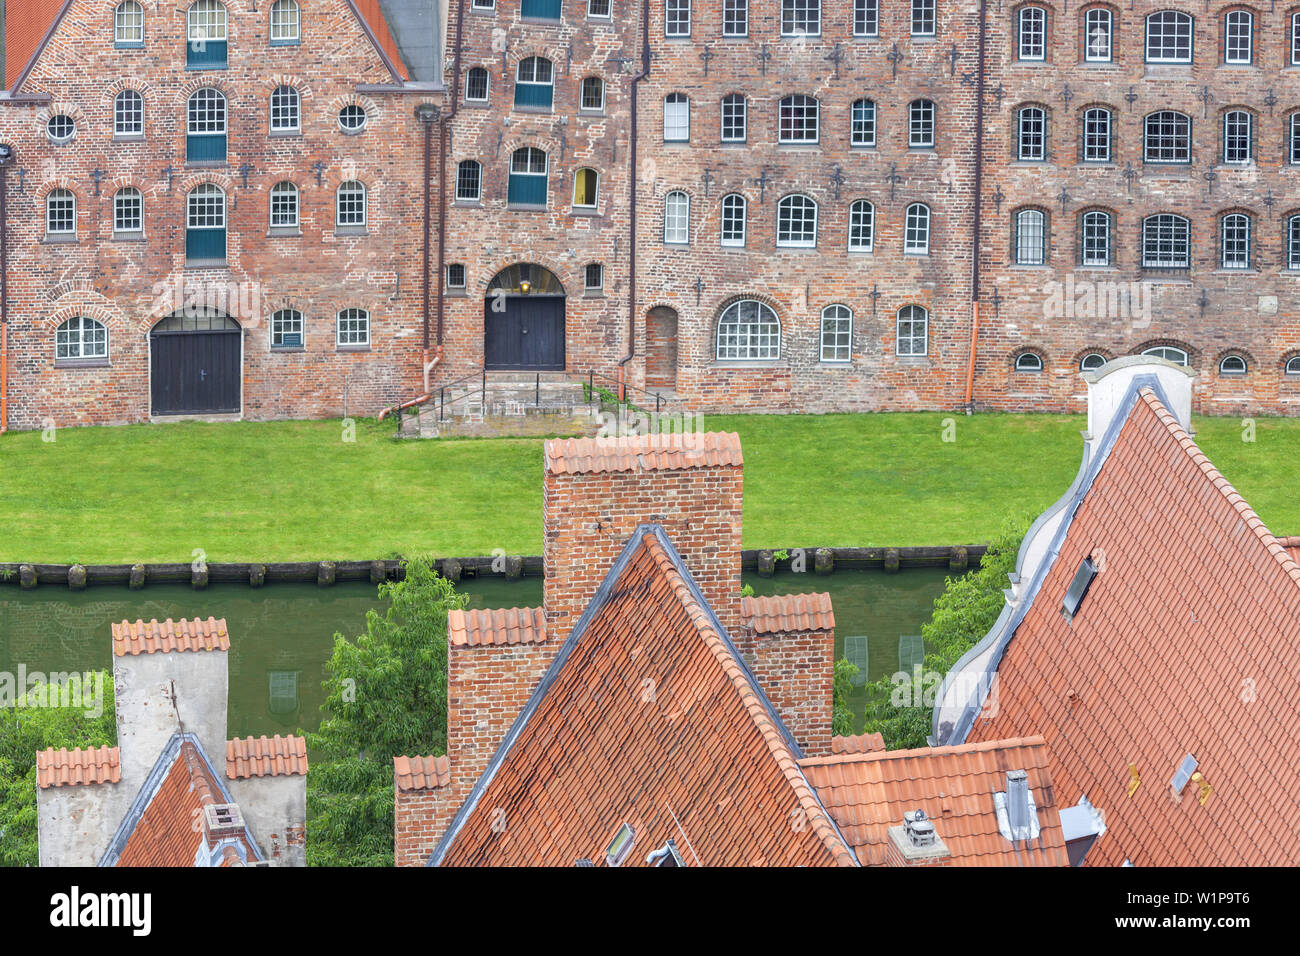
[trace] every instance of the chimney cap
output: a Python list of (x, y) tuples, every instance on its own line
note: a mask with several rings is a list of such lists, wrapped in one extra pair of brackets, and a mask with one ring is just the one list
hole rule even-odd
[(204, 829), (210, 843), (237, 836), (245, 830), (245, 823), (240, 808), (235, 803), (214, 803), (204, 805), (203, 810)]

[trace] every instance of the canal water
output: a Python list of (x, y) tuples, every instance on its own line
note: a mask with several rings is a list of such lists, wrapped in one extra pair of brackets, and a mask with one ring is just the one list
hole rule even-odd
[[(375, 587), (367, 583), (346, 583), (323, 589), (311, 584), (277, 584), (254, 590), (242, 585), (216, 585), (199, 592), (184, 585), (153, 585), (135, 592), (115, 587), (92, 587), (78, 593), (50, 586), (27, 592), (0, 587), (0, 671), (16, 672), (22, 664), (28, 673), (81, 671), (111, 667), (110, 624), (121, 620), (225, 617), (230, 632), (229, 731), (231, 736), (286, 733), (315, 728), (320, 722), (321, 683), (336, 631), (352, 638), (363, 631), (367, 609), (380, 606)], [(748, 572), (743, 579), (759, 595), (827, 590), (832, 596), (836, 619), (836, 657), (847, 656), (864, 668), (863, 681), (908, 668), (923, 651), (919, 634), (944, 586), (945, 569), (909, 569), (892, 575), (877, 570), (839, 571), (826, 577), (786, 572), (768, 580)], [(528, 577), (516, 582), (487, 577), (462, 580), (460, 588), (469, 595), (471, 607), (535, 606), (541, 603), (542, 578)], [(862, 720), (865, 695), (858, 689), (852, 701), (859, 724)]]

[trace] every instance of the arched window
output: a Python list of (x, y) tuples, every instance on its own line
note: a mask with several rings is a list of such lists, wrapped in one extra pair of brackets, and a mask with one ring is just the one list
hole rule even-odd
[(1239, 213), (1224, 215), (1221, 220), (1221, 268), (1227, 270), (1248, 270), (1251, 265), (1251, 221), (1249, 216)]
[(1027, 106), (1019, 109), (1017, 113), (1017, 160), (1024, 162), (1040, 162), (1046, 159), (1046, 114), (1043, 108), (1036, 106)]
[(690, 135), (690, 106), (688, 97), (681, 93), (670, 93), (664, 99), (663, 134), (664, 142), (682, 142), (689, 141)]
[(1105, 356), (1099, 353), (1093, 352), (1085, 355), (1080, 359), (1080, 371), (1089, 371), (1099, 369), (1106, 364)]
[(1300, 215), (1293, 215), (1287, 218), (1286, 239), (1286, 261), (1288, 269), (1300, 270)]
[(134, 0), (128, 0), (117, 5), (114, 16), (114, 47), (119, 48), (129, 48), (142, 47), (144, 43), (144, 11), (142, 5)]
[(299, 213), (300, 199), (298, 187), (293, 182), (283, 181), (274, 185), (270, 191), (269, 202), (269, 223), (272, 230), (298, 230), (300, 223)]
[(116, 95), (114, 102), (114, 135), (121, 137), (139, 136), (143, 134), (144, 108), (143, 96), (135, 90), (123, 90)]
[(577, 170), (574, 177), (573, 206), (577, 208), (590, 210), (596, 208), (598, 204), (599, 173), (594, 169), (588, 168), (582, 168)]
[(932, 148), (935, 144), (935, 104), (929, 99), (916, 99), (909, 104), (909, 148)]
[(509, 205), (529, 207), (546, 207), (548, 191), (548, 158), (545, 152), (535, 147), (520, 147), (512, 153), (508, 180), (507, 201)]
[(1083, 22), (1084, 35), (1083, 40), (1084, 58), (1085, 62), (1110, 62), (1113, 54), (1113, 14), (1107, 7), (1093, 7), (1085, 11)]
[(339, 126), (345, 133), (354, 134), (363, 130), (367, 121), (367, 116), (364, 108), (356, 104), (350, 104), (341, 108), (338, 117)]
[(1047, 248), (1047, 220), (1044, 211), (1030, 208), (1017, 211), (1015, 218), (1015, 227), (1014, 248), (1015, 262), (1020, 265), (1042, 265), (1046, 262)]
[(304, 344), (304, 323), (302, 313), (294, 309), (281, 309), (272, 314), (270, 326), (271, 330), (271, 348), (302, 348)]
[(1043, 359), (1038, 353), (1031, 351), (1027, 351), (1019, 354), (1015, 361), (1015, 370), (1018, 372), (1039, 372), (1043, 371), (1044, 365)]
[(809, 197), (801, 194), (795, 194), (782, 198), (778, 204), (778, 219), (776, 243), (778, 246), (801, 247), (812, 247), (816, 245), (818, 211), (816, 202)]
[(1252, 158), (1252, 115), (1246, 110), (1229, 110), (1223, 114), (1223, 163), (1228, 164), (1248, 164)]
[(1300, 65), (1300, 12), (1295, 12), (1290, 16), (1289, 35), (1289, 61), (1291, 65)]
[(463, 160), (457, 165), (456, 188), (455, 197), (457, 201), (478, 202), (481, 198), (482, 176), (482, 168), (480, 163), (474, 160)]
[(275, 133), (296, 133), (301, 131), (300, 93), (296, 88), (286, 85), (280, 85), (272, 92), (270, 100), (270, 132)]
[(68, 319), (58, 326), (55, 335), (56, 362), (65, 360), (70, 361), (93, 359), (106, 359), (108, 355), (108, 336), (106, 327), (101, 322), (85, 317), (79, 316)]
[(860, 99), (853, 102), (851, 114), (851, 146), (858, 147), (875, 147), (877, 134), (876, 105), (872, 99)]
[(834, 304), (824, 308), (821, 315), (820, 360), (824, 362), (847, 362), (851, 361), (852, 341), (852, 325), (853, 315), (851, 309), (841, 304)]
[(874, 245), (874, 205), (864, 198), (851, 202), (850, 209), (848, 231), (848, 250), (855, 252), (872, 252)]
[(723, 312), (718, 322), (716, 342), (716, 357), (718, 361), (774, 361), (780, 358), (781, 342), (781, 330), (780, 323), (774, 311), (764, 303), (746, 299), (731, 303)]
[(552, 109), (554, 85), (552, 61), (543, 57), (531, 56), (521, 60), (517, 67), (514, 104), (516, 108), (540, 110), (548, 110)]
[(747, 101), (743, 93), (732, 93), (723, 97), (721, 103), (721, 124), (720, 137), (722, 142), (745, 142), (747, 138)]
[(270, 45), (296, 45), (300, 40), (300, 9), (297, 0), (275, 0), (270, 9), (269, 19), (270, 27)]
[(217, 89), (203, 88), (190, 95), (187, 106), (187, 149), (186, 158), (188, 162), (225, 162), (227, 152), (227, 98)]
[(582, 80), (580, 91), (580, 109), (584, 111), (597, 112), (603, 111), (605, 107), (605, 85), (602, 78), (595, 76), (589, 76)]
[(119, 189), (114, 195), (113, 210), (114, 210), (113, 227), (114, 234), (120, 236), (124, 234), (140, 234), (143, 229), (143, 200), (141, 190), (130, 186)]
[(1017, 18), (1018, 58), (1022, 60), (1037, 61), (1045, 60), (1047, 12), (1044, 8), (1032, 5), (1020, 7)]
[(781, 35), (790, 37), (817, 36), (821, 34), (821, 0), (781, 0)]
[(50, 191), (46, 198), (46, 233), (49, 238), (67, 238), (74, 237), (76, 233), (76, 200), (74, 195), (69, 189), (57, 188)]
[(476, 102), (484, 102), (488, 100), (489, 88), (489, 72), (480, 65), (469, 69), (466, 74), (465, 100)]
[(690, 203), (689, 196), (683, 191), (672, 191), (665, 196), (664, 211), (664, 242), (672, 244), (685, 244), (689, 242), (689, 211)]
[(921, 306), (909, 305), (900, 309), (897, 314), (896, 355), (902, 356), (925, 356), (928, 351), (928, 311)]
[(1237, 9), (1226, 12), (1224, 20), (1224, 60), (1225, 64), (1247, 65), (1253, 62), (1253, 16), (1250, 11)]
[(1163, 110), (1146, 115), (1144, 122), (1144, 161), (1151, 164), (1170, 163), (1189, 163), (1191, 158), (1191, 124), (1190, 117), (1177, 111)]
[(1191, 63), (1193, 52), (1193, 19), (1189, 14), (1172, 10), (1149, 14), (1146, 19), (1146, 61), (1150, 63)]
[(337, 191), (336, 214), (336, 228), (363, 229), (367, 223), (367, 198), (365, 185), (359, 181), (351, 180), (341, 183)]
[(1171, 346), (1156, 346), (1143, 351), (1143, 355), (1161, 358), (1181, 366), (1189, 366), (1189, 357), (1187, 352), (1183, 349)]
[(366, 310), (357, 308), (349, 308), (339, 311), (337, 318), (336, 344), (340, 347), (363, 348), (370, 346), (370, 316)]
[(741, 247), (745, 246), (747, 226), (747, 202), (744, 196), (733, 193), (723, 197), (721, 203), (721, 218), (720, 241), (723, 246)]
[(815, 97), (802, 94), (796, 94), (781, 98), (779, 105), (779, 143), (788, 144), (805, 144), (819, 142), (819, 103)]
[(1113, 129), (1113, 114), (1110, 109), (1103, 107), (1093, 107), (1084, 111), (1082, 119), (1082, 159), (1086, 162), (1110, 162), (1112, 155)]
[(187, 197), (186, 240), (186, 256), (189, 261), (224, 261), (226, 256), (226, 216), (224, 191), (216, 184), (204, 183), (195, 187)]
[(1112, 216), (1104, 211), (1093, 210), (1083, 213), (1080, 219), (1081, 232), (1080, 241), (1080, 264), (1084, 266), (1107, 267), (1111, 265), (1111, 250)]
[(1223, 357), (1220, 361), (1218, 368), (1220, 376), (1243, 376), (1247, 374), (1248, 366), (1245, 358), (1238, 354), (1230, 354)]
[(187, 67), (193, 69), (225, 68), (227, 64), (227, 8), (217, 0), (197, 0), (187, 10)]
[(1142, 265), (1144, 269), (1163, 270), (1187, 269), (1190, 264), (1190, 231), (1189, 222), (1186, 218), (1173, 214), (1156, 214), (1143, 219), (1142, 242)]
[(1284, 374), (1296, 376), (1300, 376), (1300, 356), (1296, 356), (1287, 360), (1284, 369)]
[(929, 245), (931, 215), (929, 207), (922, 203), (913, 203), (907, 207), (905, 215), (904, 254), (929, 254)]

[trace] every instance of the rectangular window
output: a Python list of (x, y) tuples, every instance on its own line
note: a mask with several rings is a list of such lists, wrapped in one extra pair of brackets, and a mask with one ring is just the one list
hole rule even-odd
[(913, 36), (934, 36), (936, 32), (936, 0), (911, 0), (911, 26), (910, 31)]
[(1151, 269), (1186, 269), (1189, 265), (1189, 225), (1187, 220), (1169, 213), (1148, 217), (1143, 224), (1142, 266)]
[(271, 348), (302, 348), (304, 341), (304, 326), (302, 314), (296, 310), (290, 309), (282, 309), (272, 314), (271, 327)]
[(369, 346), (369, 314), (363, 309), (345, 309), (338, 314), (337, 329), (337, 346)]
[(1111, 158), (1111, 135), (1112, 116), (1109, 110), (1097, 108), (1085, 111), (1084, 122), (1083, 161), (1088, 162), (1109, 162)]
[(142, 47), (144, 43), (144, 11), (140, 3), (129, 0), (118, 5), (115, 11), (115, 19), (114, 46), (120, 48)]
[(296, 0), (278, 0), (271, 6), (270, 17), (270, 44), (274, 46), (281, 45), (294, 45), (300, 41), (300, 10)]
[(143, 219), (143, 205), (141, 192), (133, 188), (124, 188), (117, 193), (114, 200), (114, 233), (137, 233), (142, 231)]
[(1293, 216), (1288, 220), (1287, 237), (1287, 265), (1289, 269), (1300, 270), (1300, 216)]
[(475, 10), (486, 11), (495, 10), (495, 0), (472, 0), (471, 8)]
[(1233, 214), (1223, 217), (1221, 225), (1221, 267), (1226, 270), (1244, 270), (1250, 268), (1250, 220), (1246, 215)]
[(604, 286), (604, 280), (603, 265), (599, 263), (591, 263), (585, 266), (584, 275), (584, 288), (588, 293), (602, 291)]
[(1289, 130), (1289, 160), (1291, 164), (1300, 164), (1300, 111), (1290, 115)]
[(924, 205), (917, 203), (907, 207), (905, 219), (904, 254), (924, 255), (929, 253), (930, 210)]
[(820, 358), (822, 362), (849, 362), (851, 358), (852, 336), (852, 313), (847, 307), (838, 305), (826, 308), (822, 313)]
[(588, 0), (587, 16), (595, 18), (610, 18), (612, 9), (611, 0)]
[(855, 252), (872, 252), (874, 242), (874, 207), (867, 200), (859, 200), (852, 204), (850, 210), (848, 241), (848, 250)]
[(821, 15), (820, 0), (782, 0), (781, 11), (781, 36), (816, 36), (821, 34)]
[(562, 7), (561, 0), (521, 0), (521, 17), (532, 19), (557, 21), (561, 19)]
[(928, 312), (919, 306), (907, 306), (899, 311), (897, 321), (896, 354), (900, 356), (925, 356), (928, 350)]
[(1017, 215), (1015, 260), (1018, 265), (1043, 265), (1046, 259), (1045, 252), (1046, 241), (1045, 230), (1045, 215), (1039, 210), (1024, 210)]
[(746, 100), (742, 94), (729, 94), (723, 98), (721, 106), (721, 141), (730, 143), (745, 142), (747, 135), (747, 117)]
[(664, 132), (663, 137), (666, 142), (685, 142), (690, 140), (690, 130), (689, 100), (684, 94), (671, 94), (665, 98), (664, 113)]
[(473, 68), (467, 72), (465, 98), (470, 101), (486, 101), (488, 97), (489, 75), (486, 69), (480, 68)]
[(574, 181), (573, 205), (578, 208), (593, 209), (597, 207), (598, 187), (598, 174), (594, 169), (584, 168), (576, 171)]
[(1024, 162), (1045, 162), (1045, 111), (1036, 107), (1021, 108), (1018, 114), (1018, 143), (1017, 160)]
[(1293, 65), (1300, 65), (1300, 12), (1292, 14), (1290, 25), (1290, 63)]
[(722, 203), (721, 242), (722, 246), (739, 247), (744, 246), (746, 235), (746, 200), (738, 194), (732, 194), (723, 198)]
[(455, 198), (458, 202), (475, 202), (481, 200), (481, 165), (476, 161), (469, 160), (460, 162), (457, 169), (456, 190)]
[(119, 136), (137, 136), (143, 134), (143, 98), (137, 91), (129, 90), (121, 93), (115, 98), (114, 119), (114, 135)]
[(879, 29), (879, 11), (878, 0), (854, 0), (853, 13), (853, 36), (874, 37), (878, 35)]
[(874, 147), (876, 143), (876, 111), (874, 102), (870, 100), (858, 100), (852, 105), (851, 126), (851, 147)]
[(1252, 149), (1251, 115), (1245, 111), (1235, 110), (1224, 114), (1223, 137), (1223, 163), (1228, 164), (1245, 164), (1250, 162)]
[(686, 194), (679, 192), (672, 192), (665, 198), (664, 242), (672, 244), (685, 244), (689, 242), (689, 198)]
[(47, 199), (47, 234), (52, 235), (66, 236), (75, 234), (75, 199), (72, 193), (66, 190), (54, 190)]
[(1107, 213), (1093, 212), (1084, 215), (1082, 222), (1082, 231), (1081, 264), (1085, 266), (1106, 267), (1110, 266), (1110, 217)]
[(691, 7), (690, 0), (665, 0), (665, 37), (689, 37), (691, 33)]
[(1085, 62), (1109, 62), (1112, 58), (1112, 12), (1106, 8), (1096, 7), (1087, 11), (1085, 15)]
[(819, 104), (815, 98), (805, 95), (794, 95), (781, 99), (779, 106), (779, 144), (812, 144), (818, 142), (819, 134)]
[(928, 100), (919, 100), (912, 103), (909, 108), (909, 148), (933, 148), (935, 144), (935, 107), (933, 102)]
[(447, 272), (446, 281), (448, 288), (459, 290), (465, 289), (466, 285), (466, 270), (464, 264), (456, 263), (452, 263), (447, 265)]
[(1144, 161), (1152, 164), (1175, 163), (1190, 163), (1190, 117), (1173, 111), (1161, 111), (1150, 115), (1145, 119), (1144, 152)]
[(723, 37), (743, 37), (748, 35), (748, 0), (724, 0), (722, 33)]
[(224, 69), (227, 65), (227, 10), (219, 0), (196, 0), (186, 13), (187, 29), (187, 69)]
[(337, 205), (336, 224), (340, 227), (364, 227), (367, 221), (366, 212), (366, 200), (365, 189), (360, 183), (350, 182), (340, 186), (337, 196)]
[(270, 226), (274, 229), (293, 229), (299, 227), (299, 197), (298, 190), (290, 184), (278, 184), (271, 190), (270, 203)]

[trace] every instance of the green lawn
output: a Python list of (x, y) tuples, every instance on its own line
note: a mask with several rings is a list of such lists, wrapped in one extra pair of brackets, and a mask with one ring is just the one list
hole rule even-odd
[[(440, 555), (541, 552), (541, 442), (537, 440), (393, 441), (391, 426), (358, 421), (355, 443), (345, 443), (339, 421), (217, 424), (200, 423), (61, 430), (52, 444), (36, 433), (13, 433), (0, 438), (0, 561), (108, 563), (186, 561), (200, 548), (209, 561), (373, 558), (427, 551)], [(705, 417), (708, 429), (740, 432), (746, 459), (745, 546), (956, 544), (987, 541), (1010, 511), (1040, 511), (1064, 491), (1080, 464), (1082, 416), (922, 414)], [(1259, 419), (1255, 443), (1243, 443), (1240, 419), (1199, 419), (1195, 424), (1201, 445), (1276, 533), (1300, 532), (1300, 504), (1290, 484), (1300, 445), (1300, 419)], [(953, 419), (956, 440), (943, 442), (944, 420)]]

